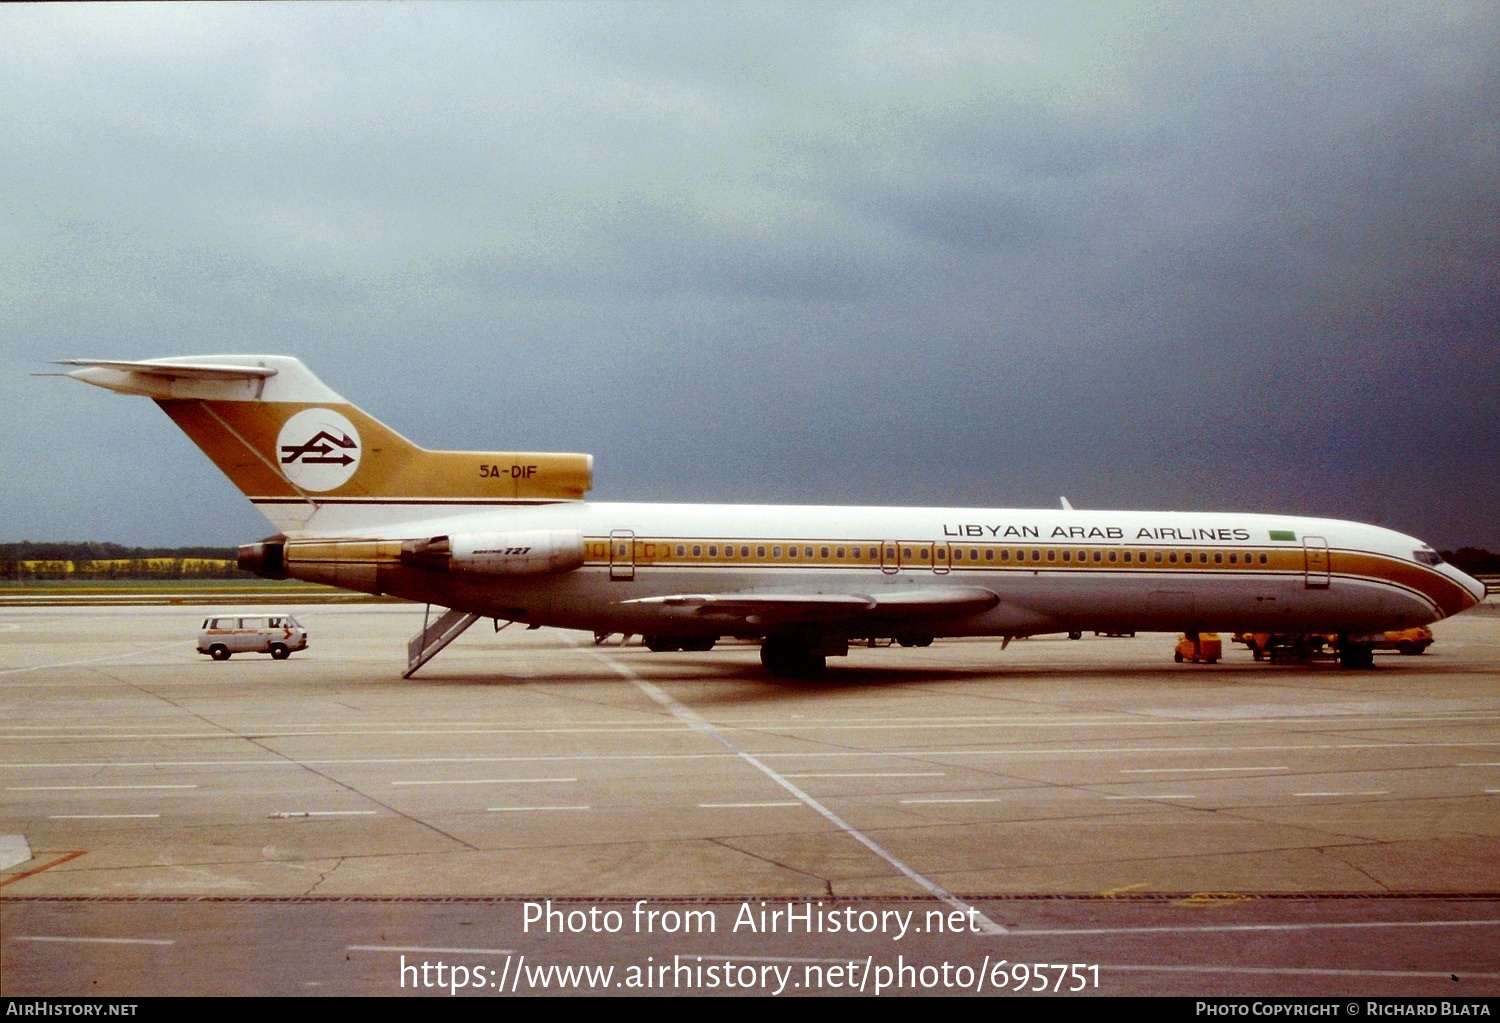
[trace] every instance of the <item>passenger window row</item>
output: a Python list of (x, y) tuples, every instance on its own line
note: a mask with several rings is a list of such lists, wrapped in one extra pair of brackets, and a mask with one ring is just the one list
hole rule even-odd
[[(957, 568), (1049, 564), (1084, 565), (1106, 567), (1146, 567), (1188, 565), (1227, 567), (1268, 566), (1269, 556), (1265, 551), (1149, 549), (968, 546), (921, 544), (872, 545), (847, 542), (832, 544), (657, 541), (637, 540), (633, 552), (634, 559), (648, 563), (668, 561), (750, 563), (854, 564), (889, 568), (893, 566), (920, 567), (949, 564)], [(609, 549), (604, 543), (594, 543), (590, 554), (597, 558), (606, 557)], [(632, 557), (629, 544), (618, 544), (615, 557)]]

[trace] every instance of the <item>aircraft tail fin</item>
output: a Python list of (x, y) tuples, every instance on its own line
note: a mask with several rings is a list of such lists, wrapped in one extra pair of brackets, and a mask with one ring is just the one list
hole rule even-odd
[(288, 356), (224, 355), (130, 361), (75, 359), (60, 364), (76, 367), (67, 375), (107, 389), (152, 398), (249, 499), (285, 534), (315, 528), (324, 531), (405, 520), (416, 505), (473, 506), (546, 503), (581, 499), (592, 484), (592, 457), (588, 454), (428, 451), (410, 442), (327, 387), (299, 360)]

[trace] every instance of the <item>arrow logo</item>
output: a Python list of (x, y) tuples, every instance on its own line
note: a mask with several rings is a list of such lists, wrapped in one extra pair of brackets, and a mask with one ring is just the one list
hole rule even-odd
[(329, 457), (336, 448), (352, 451), (357, 449), (357, 441), (346, 435), (336, 437), (325, 430), (321, 430), (302, 445), (286, 444), (281, 446), (281, 461), (283, 465), (299, 462), (303, 464), (323, 464), (346, 465), (352, 464), (355, 460), (349, 453), (342, 453), (334, 457)]

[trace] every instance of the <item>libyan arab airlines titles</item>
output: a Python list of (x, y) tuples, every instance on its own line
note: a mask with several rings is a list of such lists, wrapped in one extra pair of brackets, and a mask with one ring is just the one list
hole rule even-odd
[[(1138, 528), (1132, 540), (1175, 541), (1210, 541), (1214, 542), (1247, 541), (1251, 539), (1250, 530), (1242, 528), (1153, 527), (1147, 526)], [(1031, 525), (996, 525), (973, 523), (944, 523), (943, 536), (968, 539), (1043, 539), (1045, 527)], [(1079, 540), (1126, 540), (1125, 529), (1116, 526), (1057, 525), (1044, 535), (1048, 539)]]

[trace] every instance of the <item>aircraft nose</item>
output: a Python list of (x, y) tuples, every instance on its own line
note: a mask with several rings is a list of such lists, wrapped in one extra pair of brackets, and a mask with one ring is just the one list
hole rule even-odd
[(1483, 603), (1487, 595), (1487, 588), (1484, 583), (1466, 574), (1454, 570), (1468, 596), (1472, 599), (1472, 603), (1467, 604), (1464, 610), (1477, 605)]

